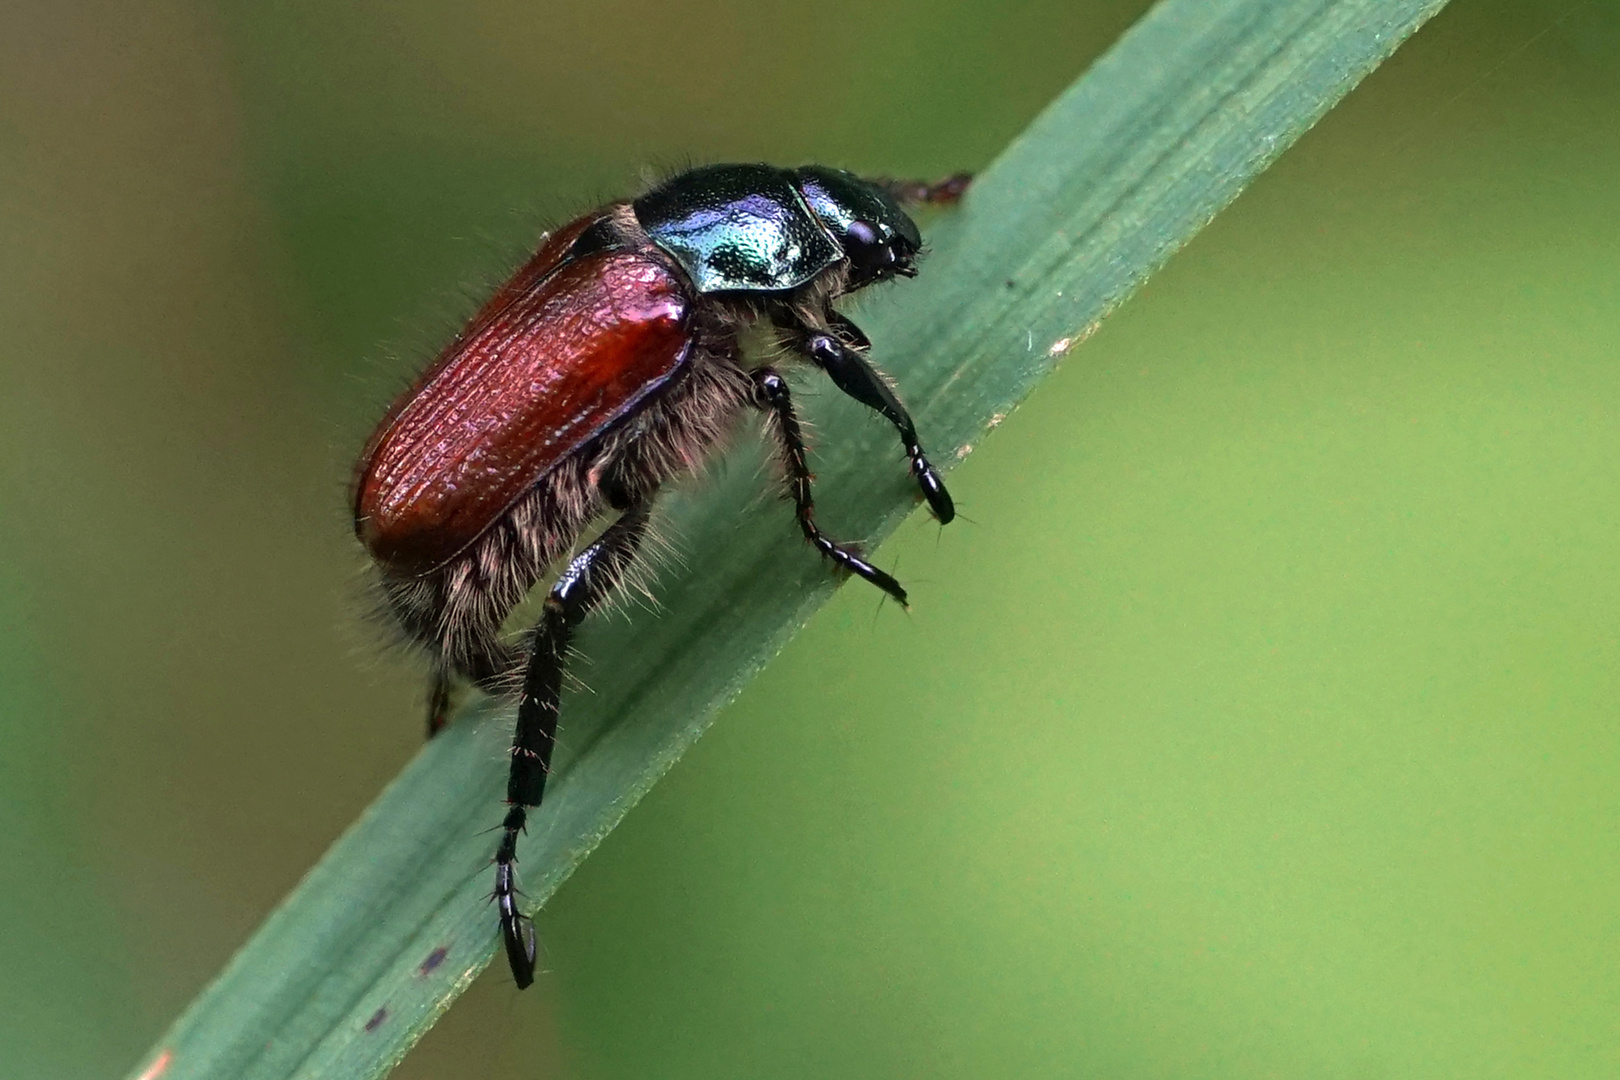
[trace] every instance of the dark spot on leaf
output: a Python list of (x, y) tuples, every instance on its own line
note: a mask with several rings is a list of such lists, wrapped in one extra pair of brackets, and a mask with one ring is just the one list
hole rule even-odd
[(363, 1028), (367, 1032), (373, 1032), (377, 1030), (386, 1019), (388, 1015), (387, 1007), (383, 1007), (378, 1009), (366, 1023)]
[(448, 947), (441, 946), (433, 950), (419, 966), (417, 974), (422, 977), (426, 977), (442, 964), (448, 954)]

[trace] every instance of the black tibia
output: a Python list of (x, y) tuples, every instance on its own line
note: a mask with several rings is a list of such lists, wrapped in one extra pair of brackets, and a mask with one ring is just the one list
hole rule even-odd
[(973, 174), (963, 172), (954, 174), (935, 182), (910, 180), (880, 179), (873, 182), (886, 191), (899, 203), (953, 204), (959, 201), (971, 183)]
[(883, 416), (896, 427), (910, 463), (910, 469), (937, 520), (943, 525), (952, 521), (955, 515), (954, 504), (938, 473), (928, 460), (919, 442), (912, 419), (886, 382), (866, 361), (859, 351), (869, 347), (869, 342), (857, 326), (836, 312), (828, 312), (828, 321), (837, 334), (825, 333), (801, 326), (789, 329), (798, 335), (797, 347), (826, 372), (840, 390)]
[(498, 908), (503, 941), (514, 978), (520, 988), (532, 984), (537, 954), (532, 922), (518, 910), (515, 868), (517, 837), (524, 830), (528, 808), (538, 806), (542, 800), (555, 744), (562, 680), (570, 641), (578, 624), (620, 584), (647, 531), (649, 514), (646, 502), (629, 509), (591, 545), (570, 562), (546, 598), (543, 614), (534, 630), (513, 741), (507, 795), (509, 809), (502, 824), (503, 834), (496, 851), (496, 882), (493, 898)]
[(798, 522), (805, 537), (819, 552), (840, 567), (872, 583), (903, 605), (907, 602), (906, 592), (893, 577), (868, 563), (853, 550), (826, 537), (815, 524), (811, 474), (801, 427), (794, 410), (788, 385), (781, 375), (772, 369), (764, 368), (753, 372), (762, 407), (770, 411), (775, 421), (772, 426), (779, 442), (786, 469), (789, 492), (794, 502)]
[(430, 683), (428, 697), (427, 736), (430, 739), (437, 735), (447, 723), (452, 704), (450, 675), (442, 670), (435, 673)]

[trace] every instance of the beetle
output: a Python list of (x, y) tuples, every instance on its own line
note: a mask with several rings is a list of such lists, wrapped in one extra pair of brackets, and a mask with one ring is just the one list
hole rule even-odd
[[(902, 403), (867, 359), (869, 339), (831, 305), (841, 296), (893, 278), (914, 276), (921, 234), (901, 203), (956, 202), (969, 182), (964, 173), (933, 183), (866, 180), (833, 168), (734, 164), (699, 167), (675, 175), (639, 197), (596, 209), (551, 234), (388, 411), (362, 452), (352, 493), (355, 532), (377, 567), (385, 613), (431, 660), (428, 734), (445, 724), (454, 686), (465, 682), (497, 693), (522, 677), (493, 893), (507, 959), (520, 989), (534, 981), (535, 928), (517, 900), (516, 849), (530, 810), (541, 804), (555, 741), (566, 655), (577, 625), (620, 586), (647, 533), (651, 507), (659, 488), (698, 467), (749, 409), (765, 413), (802, 536), (837, 569), (864, 578), (904, 605), (906, 590), (852, 547), (827, 538), (815, 521), (807, 448), (786, 380), (774, 367), (745, 358), (740, 333), (755, 325), (895, 426), (923, 499), (941, 524), (953, 519), (955, 508)], [(524, 642), (503, 638), (500, 626), (534, 585), (560, 564), (537, 623)], [(593, 522), (618, 514), (596, 539), (569, 557)]]

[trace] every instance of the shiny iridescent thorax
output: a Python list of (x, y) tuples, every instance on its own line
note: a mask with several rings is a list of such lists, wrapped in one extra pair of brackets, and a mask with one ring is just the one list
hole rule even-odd
[[(955, 516), (950, 497), (919, 443), (911, 419), (886, 382), (866, 361), (867, 338), (830, 305), (847, 292), (914, 271), (921, 236), (900, 202), (955, 202), (968, 185), (964, 175), (935, 184), (866, 181), (842, 170), (744, 164), (703, 167), (679, 174), (632, 202), (604, 206), (560, 229), (492, 298), (388, 413), (361, 455), (354, 495), (355, 530), (379, 568), (386, 608), (408, 639), (432, 658), (429, 733), (444, 724), (453, 687), (460, 681), (501, 693), (521, 686), (494, 895), (508, 959), (520, 987), (534, 979), (533, 926), (517, 905), (516, 849), (529, 809), (541, 803), (555, 736), (564, 663), (575, 626), (618, 587), (638, 553), (659, 487), (695, 470), (750, 409), (766, 414), (802, 536), (838, 568), (864, 578), (904, 604), (905, 590), (852, 548), (827, 539), (815, 522), (807, 451), (786, 381), (775, 369), (746, 359), (738, 335), (750, 325), (767, 326), (783, 349), (822, 369), (840, 389), (894, 424), (923, 498), (942, 524)], [(530, 588), (567, 558), (532, 635), (509, 641), (499, 629)], [(577, 555), (573, 548), (593, 522), (616, 512), (614, 523)]]

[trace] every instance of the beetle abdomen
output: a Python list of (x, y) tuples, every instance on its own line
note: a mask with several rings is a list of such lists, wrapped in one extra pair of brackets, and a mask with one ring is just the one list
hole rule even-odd
[[(569, 261), (545, 275), (532, 274), (537, 258), (476, 317), (470, 327), (399, 401), (363, 456), (355, 497), (356, 532), (373, 556), (393, 574), (420, 575), (436, 570), (468, 547), (559, 462), (585, 447), (668, 383), (689, 355), (688, 304), (684, 283), (662, 262), (641, 253), (609, 250)], [(573, 226), (546, 248), (579, 233)]]

